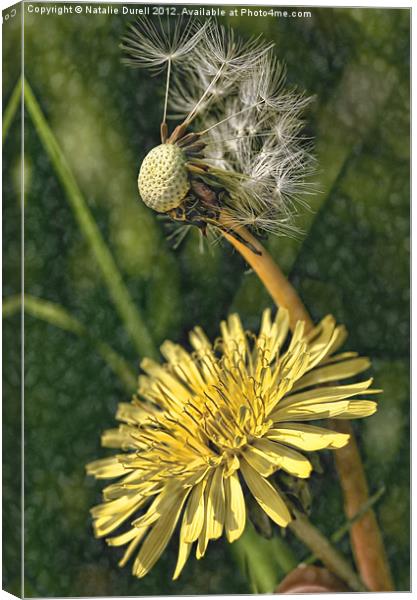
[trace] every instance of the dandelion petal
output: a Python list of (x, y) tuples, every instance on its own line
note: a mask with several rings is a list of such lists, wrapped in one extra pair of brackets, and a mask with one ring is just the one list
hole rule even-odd
[(226, 535), (229, 542), (233, 542), (241, 536), (245, 527), (246, 519), (246, 512), (245, 501), (237, 473), (235, 472), (229, 477), (225, 479), (225, 492), (226, 512), (225, 525)]
[(164, 550), (170, 539), (174, 530), (181, 512), (188, 490), (182, 490), (176, 498), (177, 501), (170, 511), (166, 511), (158, 520), (144, 542), (134, 564), (133, 569), (134, 574), (139, 578), (145, 576), (157, 561)]
[(199, 536), (204, 525), (205, 503), (205, 496), (204, 492), (206, 485), (206, 481), (203, 480), (193, 488), (193, 489), (188, 500), (184, 515), (183, 525), (184, 531), (184, 540), (187, 542), (194, 542)]
[(302, 424), (296, 424), (286, 423), (284, 428), (271, 429), (267, 435), (267, 439), (294, 446), (305, 451), (313, 451), (328, 448), (336, 449), (342, 447), (348, 443), (349, 439), (349, 435), (314, 426)]
[(291, 520), (291, 516), (285, 503), (277, 492), (270, 483), (261, 476), (244, 460), (241, 460), (241, 469), (244, 477), (249, 489), (261, 507), (275, 523), (282, 527), (286, 527)]

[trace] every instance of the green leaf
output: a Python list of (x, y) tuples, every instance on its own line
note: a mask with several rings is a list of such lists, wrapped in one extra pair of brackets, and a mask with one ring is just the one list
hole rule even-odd
[(54, 135), (47, 122), (28, 82), (24, 80), (24, 94), (25, 104), (32, 119), (38, 134), (51, 161), (58, 177), (67, 194), (67, 198), (79, 225), (88, 242), (99, 267), (111, 298), (120, 316), (124, 322), (128, 333), (135, 344), (136, 348), (140, 355), (156, 357), (158, 353), (144, 320), (134, 303), (124, 282), (113, 257), (102, 236), (97, 226), (79, 187)]
[(282, 577), (291, 570), (296, 567), (297, 561), (289, 546), (281, 538), (277, 536), (267, 539), (257, 534), (252, 524), (249, 521), (245, 530), (241, 537), (230, 546), (231, 551), (243, 572), (244, 572), (251, 586), (252, 592), (257, 594), (266, 593), (271, 593), (274, 591)]
[[(132, 369), (126, 361), (106, 343), (90, 335), (87, 328), (77, 319), (70, 314), (66, 309), (57, 304), (38, 298), (28, 295), (24, 295), (24, 307), (25, 313), (42, 320), (64, 330), (79, 336), (87, 338), (95, 347), (104, 360), (112, 370), (119, 378), (129, 393), (134, 392), (136, 385), (136, 376)], [(10, 317), (21, 309), (21, 300), (20, 296), (15, 296), (4, 299), (3, 304), (3, 317)]]
[(20, 76), (11, 95), (3, 115), (2, 134), (2, 143), (4, 144), (6, 138), (14, 117), (16, 113), (19, 106), (21, 97), (22, 89), (22, 81)]

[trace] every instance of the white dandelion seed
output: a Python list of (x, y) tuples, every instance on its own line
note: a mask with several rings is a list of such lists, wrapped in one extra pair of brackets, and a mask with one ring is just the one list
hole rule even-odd
[[(203, 234), (225, 231), (242, 241), (238, 228), (246, 226), (254, 232), (293, 235), (297, 232), (295, 220), (299, 204), (306, 204), (304, 196), (315, 191), (310, 181), (314, 162), (309, 141), (300, 134), (304, 125), (300, 115), (311, 100), (303, 94), (285, 87), (285, 68), (272, 53), (273, 44), (268, 44), (260, 37), (246, 41), (237, 37), (232, 29), (227, 29), (214, 22), (177, 24), (174, 28), (143, 19), (131, 27), (122, 47), (130, 57), (124, 61), (129, 65), (149, 68), (156, 73), (166, 69), (166, 89), (161, 131), (161, 145), (152, 150), (152, 161), (146, 158), (139, 173), (139, 192), (145, 204), (183, 224), (197, 226)], [(180, 120), (179, 124), (169, 133), (166, 117)], [(174, 145), (178, 150), (167, 152), (166, 145)]]
[(168, 19), (165, 25), (159, 19), (156, 25), (151, 19), (138, 19), (134, 24), (130, 24), (127, 33), (122, 39), (121, 48), (129, 55), (122, 60), (128, 66), (140, 68), (148, 68), (159, 73), (168, 62), (177, 63), (186, 57), (195, 47), (205, 33), (207, 25), (198, 25), (191, 21), (184, 26), (180, 18), (173, 27)]
[(128, 66), (139, 68), (147, 68), (157, 73), (167, 69), (165, 100), (162, 123), (166, 124), (166, 119), (172, 64), (179, 65), (195, 48), (204, 35), (209, 24), (199, 26), (191, 20), (183, 28), (181, 19), (177, 20), (173, 28), (168, 18), (165, 28), (160, 18), (156, 26), (150, 19), (138, 19), (135, 24), (130, 24), (128, 33), (122, 39), (121, 48), (129, 55), (122, 60)]

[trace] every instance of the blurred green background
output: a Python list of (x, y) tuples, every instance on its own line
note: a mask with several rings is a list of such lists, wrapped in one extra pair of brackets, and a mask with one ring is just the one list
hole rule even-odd
[[(199, 322), (213, 338), (218, 334), (218, 323), (231, 310), (238, 310), (248, 328), (258, 328), (261, 308), (272, 304), (257, 280), (228, 246), (216, 247), (201, 255), (196, 232), (177, 251), (169, 247), (161, 222), (139, 201), (136, 181), (139, 164), (149, 149), (158, 143), (163, 89), (159, 78), (121, 66), (118, 44), (129, 17), (90, 15), (44, 16), (25, 14), (25, 74), (34, 95), (25, 116), (25, 292), (53, 304), (28, 302), (25, 324), (25, 596), (57, 596), (242, 593), (251, 591), (224, 541), (211, 543), (203, 561), (191, 558), (178, 583), (170, 580), (177, 550), (175, 537), (150, 575), (139, 581), (116, 565), (121, 553), (93, 537), (88, 509), (100, 500), (101, 483), (85, 477), (84, 464), (107, 453), (100, 448), (100, 432), (113, 426), (116, 404), (129, 398), (129, 366), (137, 374), (139, 358), (168, 338), (187, 344), (187, 331)], [(311, 199), (312, 210), (303, 212), (300, 221), (305, 234), (296, 240), (272, 238), (267, 245), (293, 282), (316, 320), (330, 312), (351, 332), (346, 347), (372, 357), (377, 386), (385, 389), (377, 415), (356, 425), (372, 493), (385, 484), (386, 492), (376, 506), (398, 590), (409, 590), (409, 10), (384, 9), (311, 9), (311, 18), (228, 18), (228, 22), (243, 36), (262, 34), (276, 43), (276, 53), (287, 65), (289, 82), (316, 96), (307, 116), (306, 133), (316, 139), (318, 194)], [(5, 341), (17, 335), (19, 323), (11, 298), (18, 290), (20, 124), (16, 113), (6, 139), (3, 178), (7, 202), (4, 227), (4, 289), (9, 315), (4, 322)], [(344, 524), (340, 494), (331, 456), (321, 453), (325, 474), (312, 476), (313, 520), (328, 535)], [(11, 345), (3, 377), (10, 426), (18, 423), (19, 348)], [(18, 77), (17, 28), (5, 38), (4, 100), (8, 102)], [(5, 451), (18, 454), (18, 432), (5, 437)], [(12, 545), (4, 547), (6, 565), (18, 565), (17, 550)], [(17, 574), (7, 566), (5, 576), (9, 586), (17, 586)], [(300, 560), (307, 552), (286, 534)], [(9, 485), (17, 482), (13, 472), (6, 470)], [(110, 348), (127, 361), (127, 367), (110, 353)], [(348, 553), (346, 538), (339, 547)], [(125, 373), (125, 386), (116, 374)], [(58, 145), (48, 137), (48, 126)]]

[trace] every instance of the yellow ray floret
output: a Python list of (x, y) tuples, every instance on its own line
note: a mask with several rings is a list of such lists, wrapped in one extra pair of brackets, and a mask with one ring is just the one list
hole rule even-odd
[[(363, 396), (377, 393), (370, 378), (358, 383), (342, 382), (365, 371), (370, 365), (369, 360), (351, 352), (335, 354), (346, 339), (345, 327), (337, 326), (332, 316), (325, 317), (310, 333), (305, 333), (304, 323), (298, 323), (290, 339), (288, 312), (281, 308), (273, 321), (269, 310), (264, 311), (258, 336), (245, 332), (239, 317), (232, 314), (221, 326), (221, 337), (213, 345), (198, 326), (190, 334), (192, 354), (173, 342), (165, 342), (160, 349), (167, 362), (162, 365), (147, 359), (143, 361), (138, 391), (132, 402), (120, 404), (116, 414), (121, 426), (103, 433), (102, 445), (123, 450), (118, 455), (89, 463), (86, 470), (97, 478), (117, 479), (103, 490), (103, 504), (92, 509), (96, 537), (105, 537), (110, 546), (127, 546), (120, 562), (122, 566), (137, 552), (132, 571), (138, 578), (146, 575), (159, 558), (179, 523), (179, 552), (173, 579), (179, 576), (194, 545), (197, 558), (204, 556), (209, 542), (225, 535), (230, 543), (236, 541), (244, 531), (246, 520), (246, 497), (251, 495), (270, 518), (281, 527), (289, 525), (291, 515), (284, 496), (276, 487), (271, 476), (280, 469), (296, 477), (308, 479), (312, 470), (311, 462), (302, 452), (340, 448), (348, 442), (350, 436), (305, 422), (328, 418), (348, 419), (369, 416), (376, 411), (376, 402)], [(128, 524), (125, 532), (115, 532), (123, 524)]]

